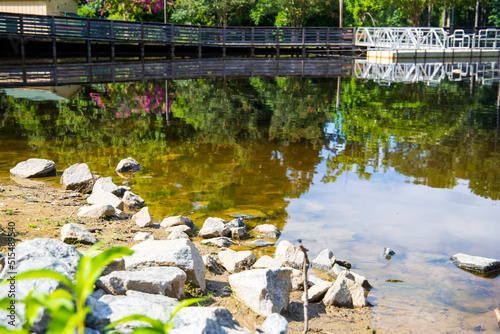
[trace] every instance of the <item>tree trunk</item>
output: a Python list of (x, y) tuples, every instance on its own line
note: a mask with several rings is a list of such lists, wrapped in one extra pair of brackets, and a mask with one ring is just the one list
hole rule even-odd
[(445, 27), (446, 17), (446, 8), (443, 8), (442, 18), (441, 23), (441, 27), (445, 28), (443, 27)]
[(428, 15), (427, 19), (428, 27), (431, 27), (431, 17), (432, 7), (429, 3), (428, 8)]

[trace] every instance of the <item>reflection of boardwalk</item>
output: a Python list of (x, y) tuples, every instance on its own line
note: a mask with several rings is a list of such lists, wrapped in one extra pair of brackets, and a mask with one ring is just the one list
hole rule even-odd
[(0, 87), (47, 86), (78, 84), (169, 79), (178, 79), (234, 77), (277, 77), (281, 76), (308, 77), (328, 77), (351, 76), (352, 58), (327, 58), (231, 58), (209, 59), (182, 59), (170, 61), (161, 61), (110, 63), (41, 65), (11, 66), (0, 66)]
[(429, 63), (394, 63), (390, 64), (374, 63), (363, 60), (355, 60), (353, 72), (358, 79), (366, 79), (388, 84), (401, 82), (408, 83), (423, 82), (430, 83), (438, 83), (445, 79), (451, 81), (473, 80), (485, 84), (489, 84), (499, 80), (499, 65), (497, 62), (481, 63), (477, 62), (471, 63), (439, 63), (435, 62)]
[(172, 52), (175, 47), (198, 47), (200, 52), (202, 47), (221, 48), (243, 48), (250, 49), (271, 47), (277, 50), (281, 48), (353, 48), (354, 28), (311, 27), (303, 28), (257, 27), (223, 27), (149, 23), (150, 22), (132, 22), (66, 17), (42, 16), (4, 13), (0, 13), (0, 36), (18, 39), (45, 40), (52, 40), (54, 57), (56, 56), (56, 41), (70, 41), (87, 43), (87, 52), (91, 53), (91, 43), (110, 43), (110, 53), (114, 54), (115, 43), (141, 45), (143, 55), (145, 45), (168, 45)]

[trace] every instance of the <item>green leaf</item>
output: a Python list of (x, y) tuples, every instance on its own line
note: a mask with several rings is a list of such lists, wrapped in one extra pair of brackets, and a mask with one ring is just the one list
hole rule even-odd
[(105, 327), (105, 331), (114, 328), (116, 325), (132, 321), (142, 321), (147, 323), (151, 325), (153, 329), (157, 330), (161, 333), (163, 333), (163, 324), (160, 320), (153, 319), (147, 316), (143, 315), (135, 314), (137, 315), (131, 315), (116, 321), (110, 324)]

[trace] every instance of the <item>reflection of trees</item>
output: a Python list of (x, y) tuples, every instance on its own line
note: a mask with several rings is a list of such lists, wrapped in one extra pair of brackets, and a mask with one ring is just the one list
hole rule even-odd
[[(15, 129), (12, 133), (22, 133), (34, 155), (52, 157), (61, 168), (76, 162), (87, 162), (92, 169), (103, 175), (114, 175), (114, 168), (119, 159), (128, 156), (136, 158), (147, 168), (131, 181), (135, 188), (152, 206), (153, 213), (163, 216), (169, 214), (190, 214), (194, 211), (223, 215), (228, 208), (259, 209), (282, 225), (286, 220), (286, 198), (298, 197), (308, 190), (316, 166), (320, 161), (319, 152), (328, 101), (328, 90), (323, 90), (323, 85), (314, 85), (311, 80), (289, 79), (269, 80), (244, 79), (240, 80), (191, 80), (170, 83), (174, 102), (170, 110), (173, 117), (168, 123), (156, 102), (164, 93), (164, 83), (135, 83), (100, 85), (85, 88), (69, 102), (37, 102), (7, 98), (1, 106), (9, 110), (9, 118)], [(141, 174), (153, 175), (153, 179), (141, 178)]]
[(397, 171), (413, 179), (413, 183), (442, 188), (453, 188), (461, 178), (469, 181), (469, 188), (478, 195), (500, 200), (500, 153), (497, 147), (498, 126), (494, 106), (496, 91), (493, 87), (483, 86), (471, 97), (463, 83), (455, 83), (446, 87), (431, 87), (418, 84), (410, 85), (396, 85), (389, 88), (370, 83), (359, 84), (354, 80), (343, 84), (341, 111), (333, 116), (336, 129), (335, 136), (330, 139), (341, 145), (341, 149), (327, 157), (328, 171), (324, 179), (325, 182), (333, 181), (345, 171), (354, 171), (362, 178), (368, 179), (372, 173), (392, 167)]

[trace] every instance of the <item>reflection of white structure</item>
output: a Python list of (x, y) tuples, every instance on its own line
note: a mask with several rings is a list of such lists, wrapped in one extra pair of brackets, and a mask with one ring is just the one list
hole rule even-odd
[(381, 83), (386, 83), (390, 84), (399, 82), (410, 83), (418, 82), (437, 83), (445, 79), (452, 81), (458, 81), (472, 79), (483, 84), (490, 84), (494, 81), (499, 81), (499, 63), (495, 62), (485, 63), (396, 63), (389, 64), (367, 62), (366, 60), (355, 60), (354, 67), (354, 74), (356, 78), (372, 80)]

